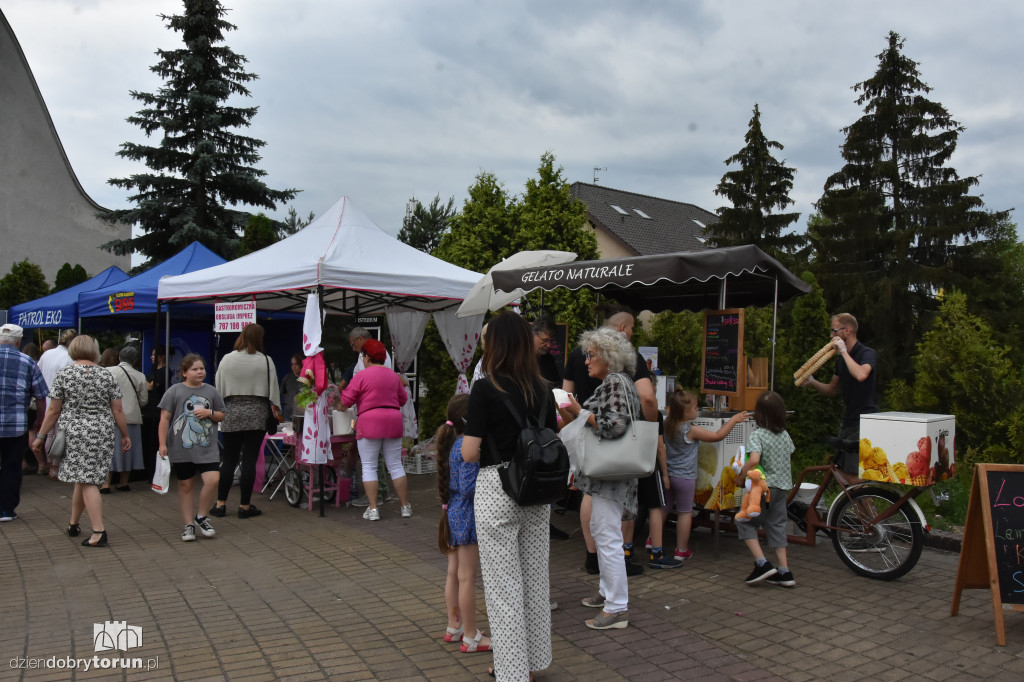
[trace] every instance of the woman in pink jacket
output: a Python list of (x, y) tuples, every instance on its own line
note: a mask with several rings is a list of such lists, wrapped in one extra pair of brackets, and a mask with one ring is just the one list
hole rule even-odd
[(408, 502), (406, 475), (401, 460), (403, 425), (401, 408), (409, 398), (398, 374), (384, 365), (387, 355), (385, 345), (376, 339), (368, 339), (361, 349), (365, 367), (355, 375), (340, 396), (343, 409), (357, 404), (358, 418), (356, 424), (357, 447), (362, 464), (363, 485), (369, 504), (362, 518), (371, 521), (379, 521), (377, 463), (379, 453), (383, 450), (384, 459), (395, 490), (400, 500), (402, 517), (411, 517), (413, 508)]

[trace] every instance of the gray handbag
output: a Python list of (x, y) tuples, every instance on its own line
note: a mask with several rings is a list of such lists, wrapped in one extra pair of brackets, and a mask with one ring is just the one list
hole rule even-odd
[[(623, 435), (615, 439), (603, 438), (592, 428), (584, 427), (584, 443), (577, 462), (580, 474), (593, 480), (612, 481), (647, 477), (655, 471), (657, 458), (658, 422), (639, 421), (633, 411), (634, 401), (632, 397), (626, 401), (630, 414), (630, 423)], [(620, 381), (632, 395), (636, 395), (635, 386), (618, 374), (613, 374), (616, 380)]]
[(53, 439), (49, 448), (46, 452), (48, 462), (52, 465), (59, 464), (65, 454), (66, 448), (66, 439), (64, 430), (58, 426), (55, 429)]

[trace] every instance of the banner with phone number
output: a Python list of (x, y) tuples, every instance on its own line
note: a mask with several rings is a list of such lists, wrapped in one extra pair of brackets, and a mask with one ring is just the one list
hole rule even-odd
[(118, 313), (131, 312), (134, 310), (135, 298), (135, 292), (118, 292), (108, 296), (108, 308), (111, 313)]

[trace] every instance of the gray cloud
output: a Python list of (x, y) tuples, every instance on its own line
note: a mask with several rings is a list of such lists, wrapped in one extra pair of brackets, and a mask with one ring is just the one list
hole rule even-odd
[[(754, 102), (760, 104), (765, 134), (786, 146), (780, 157), (798, 170), (793, 196), (806, 220), (829, 174), (840, 168), (841, 129), (861, 115), (850, 86), (871, 76), (889, 29), (901, 33), (932, 92), (967, 129), (952, 163), (962, 175), (983, 175), (979, 190), (993, 209), (1016, 206), (1024, 170), (1018, 119), (1024, 88), (1015, 57), (1024, 6), (1007, 0), (972, 4), (937, 1), (831, 3), (791, 0), (771, 2), (559, 2), (491, 3), (468, 1), (319, 2), (314, 0), (226, 2), (237, 29), (226, 40), (261, 78), (251, 88), (259, 112), (248, 134), (267, 140), (262, 164), (271, 186), (303, 189), (295, 203), (300, 213), (320, 212), (346, 193), (385, 229), (397, 233), (408, 197), (454, 196), (460, 204), (478, 171), (491, 171), (515, 194), (534, 173), (541, 153), (552, 150), (571, 181), (591, 182), (594, 165), (609, 168), (600, 173), (602, 185), (718, 208), (723, 201), (712, 192), (726, 169), (722, 161), (740, 149)], [(143, 135), (123, 120), (138, 108), (128, 90), (153, 90), (160, 84), (149, 71), (156, 49), (177, 47), (177, 39), (155, 15), (180, 13), (180, 2), (5, 0), (4, 11), (21, 41), (76, 172), (92, 198), (109, 207), (124, 206), (126, 194), (106, 185), (107, 178), (126, 176), (136, 169), (114, 156), (119, 144)]]

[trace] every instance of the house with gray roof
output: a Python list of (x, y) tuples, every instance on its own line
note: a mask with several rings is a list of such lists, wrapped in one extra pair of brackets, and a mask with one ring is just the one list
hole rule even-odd
[(577, 182), (570, 186), (571, 194), (587, 206), (587, 227), (596, 234), (600, 258), (611, 258), (688, 251), (699, 251), (708, 248), (702, 235), (704, 227), (718, 222), (718, 215), (692, 204), (668, 200), (593, 184)]

